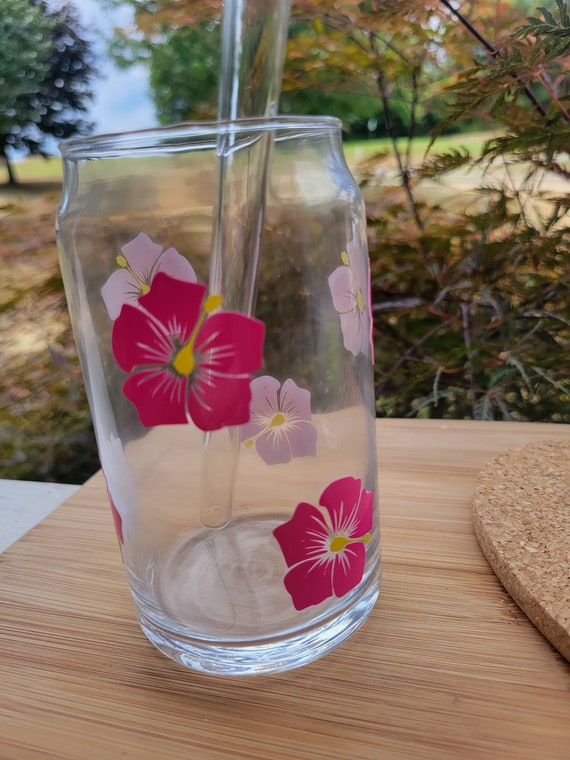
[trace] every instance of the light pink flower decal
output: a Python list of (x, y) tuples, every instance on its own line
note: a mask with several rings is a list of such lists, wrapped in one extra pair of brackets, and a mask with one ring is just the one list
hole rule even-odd
[(334, 270), (328, 280), (335, 310), (339, 313), (345, 348), (356, 356), (361, 353), (368, 358), (373, 357), (371, 303), (370, 292), (370, 267), (368, 258), (357, 242), (353, 240), (347, 245), (347, 250), (340, 255), (343, 265)]
[(109, 491), (108, 496), (110, 504), (113, 520), (117, 538), (121, 547), (124, 545), (124, 539), (122, 522), (122, 518), (114, 504)]
[(119, 316), (122, 306), (126, 303), (136, 306), (138, 297), (149, 292), (153, 278), (161, 271), (177, 279), (188, 282), (197, 282), (197, 277), (190, 263), (173, 248), (164, 250), (162, 246), (153, 242), (147, 234), (141, 232), (136, 238), (124, 245), (116, 259), (120, 269), (111, 274), (101, 291), (109, 316), (114, 320)]
[(204, 285), (180, 281), (160, 272), (154, 279), (151, 290), (139, 299), (140, 309), (126, 304), (113, 325), (112, 346), (116, 361), (125, 372), (132, 373), (123, 386), (123, 393), (136, 407), (142, 424), (147, 427), (163, 424), (182, 424), (192, 420), (200, 430), (211, 431), (226, 426), (243, 424), (249, 420), (250, 386), (251, 376), (261, 367), (264, 330), (263, 322), (238, 313), (217, 311), (221, 301), (220, 295), (207, 298)]
[(252, 400), (250, 406), (250, 422), (241, 428), (240, 433), (241, 439), (246, 447), (255, 446), (258, 453), (267, 464), (287, 463), (294, 457), (316, 456), (317, 431), (311, 421), (310, 392), (297, 386), (293, 379), (287, 379), (282, 386), (276, 378), (269, 376), (263, 376), (254, 379), (251, 383)]
[(330, 597), (341, 597), (357, 586), (363, 577), (366, 551), (365, 544), (369, 542), (373, 524), (373, 512), (374, 494), (362, 488), (360, 479), (345, 477), (331, 483), (323, 492), (319, 501), (320, 508), (308, 503), (300, 503), (289, 521), (276, 528), (273, 533), (280, 546), (289, 569), (284, 579), (284, 584), (292, 599), (294, 607), (299, 610), (318, 604)]
[(124, 536), (128, 535), (132, 518), (137, 509), (137, 502), (134, 484), (130, 474), (121, 439), (111, 433), (106, 436), (101, 436), (99, 443), (99, 456), (107, 487), (107, 491), (110, 503), (116, 530), (120, 543), (124, 544)]

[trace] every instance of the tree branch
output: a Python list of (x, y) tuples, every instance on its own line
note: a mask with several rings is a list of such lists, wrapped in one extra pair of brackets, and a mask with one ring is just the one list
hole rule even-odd
[[(500, 52), (489, 43), (458, 10), (453, 7), (449, 0), (438, 0), (460, 23), (469, 34), (488, 52), (491, 57), (500, 58), (501, 56)], [(546, 112), (529, 87), (525, 85), (518, 75), (514, 71), (511, 75), (519, 84), (523, 86), (523, 92), (534, 108), (543, 118), (547, 119), (548, 117)]]

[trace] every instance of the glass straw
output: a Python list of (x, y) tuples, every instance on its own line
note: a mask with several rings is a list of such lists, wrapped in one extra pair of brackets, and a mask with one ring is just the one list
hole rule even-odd
[[(221, 134), (217, 144), (218, 162), (217, 170), (218, 196), (214, 216), (210, 272), (210, 292), (222, 294), (224, 309), (234, 309), (250, 314), (253, 310), (263, 223), (267, 169), (271, 146), (270, 133), (261, 136), (255, 153), (260, 159), (253, 173), (248, 172), (247, 179), (240, 175), (235, 153), (240, 151), (230, 130)], [(280, 93), (290, 11), (290, 0), (225, 0), (222, 30), (222, 46), (218, 106), (218, 120), (276, 115)], [(201, 521), (206, 527), (222, 527), (230, 520), (233, 506), (233, 496), (240, 441), (236, 430), (220, 430), (204, 434)], [(236, 231), (236, 220), (241, 219), (237, 205), (245, 197), (249, 205), (248, 217), (251, 221), (249, 229)]]

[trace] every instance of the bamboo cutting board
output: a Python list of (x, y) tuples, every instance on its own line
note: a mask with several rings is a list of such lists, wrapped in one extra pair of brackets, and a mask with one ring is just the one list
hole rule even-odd
[(186, 671), (154, 650), (139, 631), (121, 563), (101, 476), (95, 476), (60, 508), (0, 558), (0, 759), (5, 760), (195, 759), (310, 760), (365, 758), (371, 760), (480, 760), (484, 758), (564, 760), (570, 756), (570, 668), (506, 594), (480, 550), (471, 524), (471, 498), (478, 471), (490, 458), (526, 442), (569, 438), (569, 427), (513, 423), (382, 420), (378, 423), (383, 539), (383, 587), (380, 600), (365, 626), (342, 646), (318, 662), (286, 674), (243, 679), (215, 678)]

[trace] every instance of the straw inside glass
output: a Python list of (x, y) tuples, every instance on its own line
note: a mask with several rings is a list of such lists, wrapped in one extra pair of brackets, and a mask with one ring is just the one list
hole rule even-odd
[[(253, 311), (263, 224), (267, 170), (271, 147), (271, 132), (262, 133), (257, 139), (260, 143), (253, 152), (249, 143), (244, 149), (257, 158), (254, 167), (250, 165), (246, 177), (240, 169), (235, 134), (230, 131), (219, 138), (217, 146), (218, 163), (217, 168), (218, 195), (214, 218), (210, 271), (210, 292), (222, 295), (224, 308), (237, 310), (250, 315)], [(222, 54), (217, 117), (221, 120), (276, 115), (279, 100), (290, 10), (290, 0), (225, 0), (222, 31)], [(203, 444), (203, 463), (201, 521), (206, 527), (221, 527), (230, 520), (233, 506), (233, 497), (240, 443), (237, 429), (213, 431), (205, 434)], [(248, 204), (246, 216), (249, 229), (235, 228), (243, 222), (243, 203)]]

